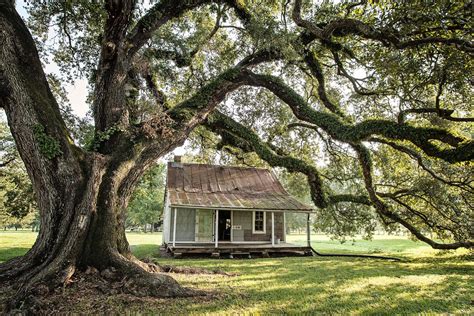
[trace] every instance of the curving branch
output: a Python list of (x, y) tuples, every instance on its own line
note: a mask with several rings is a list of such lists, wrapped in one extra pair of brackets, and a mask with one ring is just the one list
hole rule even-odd
[(345, 115), (340, 107), (330, 100), (326, 92), (325, 84), (325, 80), (321, 65), (319, 61), (316, 57), (314, 53), (309, 50), (304, 50), (304, 60), (309, 69), (311, 73), (316, 79), (318, 82), (318, 94), (319, 98), (326, 108), (339, 116), (344, 117)]
[(247, 69), (264, 62), (275, 60), (281, 58), (280, 52), (272, 49), (262, 49), (244, 58), (234, 66), (212, 80), (197, 91), (188, 99), (171, 108), (167, 108), (166, 100), (161, 91), (159, 91), (151, 74), (145, 74), (145, 79), (148, 87), (159, 103), (163, 105), (166, 110), (152, 117), (148, 120), (138, 125), (133, 127), (134, 141), (139, 147), (144, 144), (151, 152), (155, 152), (156, 157), (158, 159), (160, 151), (152, 148), (161, 148), (160, 139), (172, 135), (176, 140), (175, 144), (182, 144), (191, 131), (198, 125), (202, 123), (218, 104), (224, 100), (227, 94), (248, 83), (248, 76)]
[[(439, 243), (427, 237), (417, 228), (398, 214), (390, 210), (389, 206), (380, 199), (373, 186), (372, 169), (372, 163), (369, 150), (360, 143), (354, 143), (350, 145), (357, 153), (365, 185), (365, 187), (371, 201), (377, 212), (381, 217), (390, 219), (400, 224), (406, 228), (415, 236), (420, 240), (428, 244), (433, 248), (438, 249), (456, 249), (461, 247), (470, 248), (474, 247), (474, 241), (459, 241), (452, 243)], [(418, 215), (420, 217), (419, 212)], [(426, 221), (424, 221), (425, 225)]]
[(284, 167), (291, 172), (301, 172), (307, 176), (312, 198), (316, 206), (323, 208), (327, 206), (328, 202), (324, 192), (322, 180), (317, 169), (299, 159), (284, 155), (279, 154), (266, 143), (262, 141), (256, 133), (250, 129), (237, 122), (230, 117), (218, 111), (214, 111), (203, 124), (207, 128), (222, 137), (221, 146), (228, 145), (242, 149), (245, 152), (254, 152), (260, 157), (274, 167)]
[(333, 36), (338, 37), (343, 37), (349, 35), (357, 35), (363, 38), (377, 41), (388, 47), (392, 46), (398, 49), (412, 48), (428, 44), (437, 44), (454, 45), (460, 50), (472, 53), (474, 52), (474, 43), (458, 38), (430, 37), (403, 40), (399, 38), (400, 34), (394, 29), (388, 30), (378, 30), (367, 24), (359, 20), (348, 18), (343, 18), (334, 20), (324, 25), (316, 24), (302, 18), (301, 9), (302, 0), (295, 0), (292, 16), (295, 23), (299, 26), (307, 30), (322, 41), (329, 41)]
[(203, 122), (203, 126), (216, 134), (220, 135), (222, 139), (219, 147), (230, 146), (238, 148), (246, 152), (254, 152), (263, 160), (273, 167), (284, 167), (290, 172), (299, 172), (306, 176), (310, 190), (312, 200), (317, 207), (324, 208), (334, 204), (347, 202), (368, 205), (372, 205), (367, 196), (363, 196), (347, 194), (329, 195), (325, 192), (321, 175), (317, 168), (302, 160), (285, 154), (275, 146), (261, 140), (259, 136), (252, 130), (239, 123), (230, 117), (216, 110)]
[(299, 26), (307, 30), (322, 41), (328, 41), (333, 37), (344, 37), (348, 35), (357, 35), (363, 38), (377, 41), (388, 47), (392, 46), (398, 49), (412, 48), (428, 44), (435, 44), (454, 45), (458, 49), (470, 53), (474, 53), (474, 43), (458, 38), (445, 38), (440, 36), (411, 39), (400, 39), (402, 35), (393, 29), (386, 29), (378, 30), (367, 24), (359, 20), (348, 18), (343, 18), (334, 20), (324, 25), (317, 24), (302, 18), (301, 8), (302, 0), (295, 0), (292, 16), (295, 23)]
[(400, 224), (405, 227), (419, 239), (429, 244), (436, 249), (455, 249), (461, 247), (469, 248), (474, 246), (474, 243), (470, 241), (460, 241), (446, 244), (437, 242), (425, 236), (420, 230), (396, 213), (390, 210), (388, 206), (378, 197), (384, 197), (396, 199), (399, 204), (406, 207), (411, 212), (423, 220), (423, 222), (431, 227), (447, 230), (450, 229), (432, 223), (425, 215), (415, 210), (410, 206), (400, 200), (397, 195), (376, 192), (373, 186), (372, 173), (372, 164), (369, 151), (362, 144), (351, 144), (354, 149), (357, 153), (361, 167), (368, 196), (344, 194), (327, 196), (321, 184), (321, 178), (317, 169), (302, 160), (288, 156), (282, 156), (278, 154), (266, 143), (261, 140), (255, 132), (222, 113), (216, 111), (207, 118), (203, 125), (207, 128), (222, 137), (221, 146), (228, 145), (239, 148), (245, 152), (254, 152), (262, 159), (268, 163), (273, 167), (283, 167), (292, 172), (299, 172), (306, 175), (310, 187), (312, 199), (317, 207), (325, 208), (331, 205), (339, 203), (355, 203), (370, 206), (374, 206), (377, 212), (385, 222), (392, 221)]
[(469, 192), (474, 193), (474, 188), (468, 183), (457, 181), (450, 181), (443, 178), (438, 175), (424, 163), (422, 156), (417, 152), (409, 148), (390, 141), (375, 137), (371, 137), (368, 141), (375, 142), (387, 145), (398, 151), (406, 154), (417, 161), (418, 165), (424, 170), (437, 180), (445, 184), (458, 187)]
[(433, 114), (433, 113), (437, 115), (441, 118), (447, 120), (461, 122), (474, 122), (474, 117), (468, 117), (464, 118), (458, 117), (453, 117), (454, 110), (447, 109), (433, 108), (413, 108), (400, 111), (397, 118), (399, 123), (401, 124), (405, 122), (407, 114), (413, 113), (414, 114)]
[[(374, 206), (377, 212), (385, 222), (392, 221), (401, 224), (421, 240), (429, 244), (434, 248), (439, 249), (455, 249), (461, 247), (472, 247), (474, 244), (470, 241), (460, 241), (446, 244), (437, 242), (427, 237), (416, 227), (396, 213), (394, 213), (379, 197), (395, 198), (400, 205), (406, 204), (399, 200), (397, 196), (389, 196), (382, 192), (376, 192), (373, 186), (372, 173), (372, 163), (370, 159), (370, 153), (363, 145), (356, 143), (351, 143), (351, 146), (356, 150), (362, 170), (368, 196), (361, 196), (346, 194), (328, 196), (325, 192), (322, 183), (321, 176), (316, 168), (301, 160), (290, 156), (284, 155), (274, 146), (262, 141), (255, 132), (222, 113), (215, 111), (203, 122), (204, 126), (215, 133), (220, 135), (222, 139), (220, 146), (228, 145), (239, 148), (245, 152), (254, 152), (262, 159), (274, 167), (283, 167), (292, 172), (299, 172), (306, 175), (310, 189), (312, 199), (317, 207), (325, 208), (330, 205), (345, 202), (362, 204), (369, 206)], [(428, 220), (423, 214), (414, 210), (411, 206), (407, 205), (409, 211), (424, 220), (425, 224), (435, 225)], [(438, 225), (434, 228), (449, 230)], [(308, 124), (304, 127), (314, 126)]]
[[(388, 120), (378, 119), (367, 120), (356, 124), (351, 124), (346, 122), (335, 114), (317, 111), (310, 107), (302, 97), (289, 87), (279, 78), (273, 76), (257, 74), (247, 71), (249, 84), (253, 86), (264, 87), (271, 91), (290, 107), (296, 117), (301, 120), (319, 127), (335, 139), (347, 143), (355, 143), (369, 139), (372, 135), (379, 135), (390, 139), (403, 140), (408, 140), (430, 156), (439, 158), (451, 163), (466, 161), (474, 159), (474, 141), (457, 136), (443, 129), (412, 126), (408, 124), (400, 124)], [(445, 148), (438, 146), (431, 141), (435, 140), (445, 144)]]
[(238, 18), (246, 24), (250, 22), (251, 16), (249, 12), (243, 7), (239, 1), (235, 0), (189, 0), (185, 1), (163, 0), (154, 5), (145, 15), (141, 17), (134, 27), (127, 36), (128, 48), (128, 56), (131, 57), (145, 44), (160, 27), (169, 21), (182, 15), (186, 12), (206, 4), (215, 3), (217, 2), (226, 4), (233, 8)]

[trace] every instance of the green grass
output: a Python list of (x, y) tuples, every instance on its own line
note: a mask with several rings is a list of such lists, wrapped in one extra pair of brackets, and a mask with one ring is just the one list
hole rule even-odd
[[(372, 241), (358, 241), (341, 244), (322, 236), (313, 236), (312, 245), (322, 252), (336, 252), (383, 253), (410, 259), (404, 262), (398, 262), (364, 259), (323, 257), (304, 257), (257, 259), (184, 259), (158, 258), (158, 246), (161, 242), (161, 234), (127, 233), (133, 251), (139, 258), (152, 257), (159, 263), (186, 266), (194, 266), (212, 269), (219, 268), (227, 272), (237, 273), (237, 276), (170, 274), (185, 286), (220, 293), (215, 298), (162, 299), (132, 302), (123, 295), (109, 296), (104, 303), (112, 313), (173, 314), (221, 314), (225, 313), (300, 314), (381, 314), (385, 315), (431, 313), (473, 314), (474, 274), (474, 263), (466, 250), (444, 253), (433, 250), (421, 243), (395, 237), (378, 237)], [(32, 244), (36, 235), (30, 232), (0, 232), (0, 261), (22, 253)], [(289, 236), (288, 240), (297, 243), (305, 243), (305, 236)], [(88, 312), (87, 308), (77, 303), (74, 312)]]

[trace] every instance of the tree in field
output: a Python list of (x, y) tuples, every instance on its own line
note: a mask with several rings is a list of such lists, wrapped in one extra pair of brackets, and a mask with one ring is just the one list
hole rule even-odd
[(150, 167), (145, 173), (137, 185), (130, 200), (127, 210), (127, 217), (126, 222), (127, 226), (143, 226), (146, 233), (146, 226), (151, 224), (151, 230), (153, 230), (154, 224), (160, 222), (162, 217), (163, 212), (164, 190), (165, 186), (166, 166), (163, 164), (157, 164), (157, 165)]
[[(402, 225), (417, 238), (440, 250), (473, 246), (472, 215), (473, 204), (472, 167), (474, 144), (472, 137), (472, 76), (473, 72), (472, 5), (470, 1), (432, 1), (428, 9), (423, 1), (343, 1), (335, 3), (328, 1), (160, 0), (146, 7), (132, 0), (30, 2), (28, 28), (16, 11), (12, 0), (0, 0), (0, 105), (5, 111), (10, 129), (33, 186), (41, 218), (41, 229), (36, 243), (26, 255), (0, 265), (0, 282), (15, 280), (19, 288), (12, 305), (19, 304), (40, 285), (52, 287), (65, 283), (78, 268), (93, 266), (100, 270), (113, 267), (150, 296), (174, 296), (190, 294), (170, 277), (151, 273), (150, 268), (132, 256), (124, 231), (127, 204), (140, 177), (156, 160), (183, 143), (198, 126), (218, 136), (217, 147), (232, 150), (238, 155), (252, 153), (270, 165), (305, 175), (311, 198), (321, 218), (347, 227), (364, 226), (377, 216), (386, 226)], [(71, 134), (40, 62), (50, 57), (57, 62), (63, 74), (61, 81), (71, 81), (80, 76), (90, 79), (90, 98), (94, 124), (94, 137), (85, 143)], [(46, 37), (54, 33), (54, 45), (47, 45)]]
[(33, 189), (23, 164), (16, 150), (13, 138), (8, 130), (8, 126), (4, 123), (0, 121), (0, 227), (14, 226), (16, 228), (32, 222), (32, 220), (37, 212), (37, 208), (34, 199)]

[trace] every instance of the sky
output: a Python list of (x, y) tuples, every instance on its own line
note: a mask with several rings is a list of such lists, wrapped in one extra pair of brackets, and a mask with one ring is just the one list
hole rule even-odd
[[(86, 102), (87, 94), (87, 81), (84, 79), (79, 79), (75, 81), (74, 85), (65, 85), (64, 87), (66, 90), (73, 110), (76, 115), (80, 117), (84, 117), (88, 110), (88, 106)], [(29, 17), (25, 9), (25, 0), (20, 0), (16, 2), (16, 7), (18, 12), (25, 21)], [(48, 61), (50, 62), (45, 65), (44, 71), (47, 73), (59, 74), (60, 73), (58, 65), (52, 61)]]

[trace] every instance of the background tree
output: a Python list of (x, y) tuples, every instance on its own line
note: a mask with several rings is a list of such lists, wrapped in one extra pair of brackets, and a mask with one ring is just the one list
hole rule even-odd
[[(15, 281), (19, 289), (11, 306), (19, 305), (40, 284), (45, 288), (57, 286), (67, 281), (78, 267), (93, 266), (101, 270), (114, 266), (118, 274), (129, 277), (130, 291), (139, 288), (142, 295), (171, 296), (191, 294), (169, 277), (150, 273), (151, 268), (133, 257), (125, 237), (125, 211), (134, 188), (145, 171), (159, 158), (183, 143), (199, 124), (220, 137), (216, 148), (229, 148), (238, 155), (253, 153), (270, 166), (301, 173), (306, 177), (312, 201), (322, 217), (345, 225), (347, 231), (361, 225), (370, 230), (371, 218), (376, 217), (387, 226), (402, 225), (419, 239), (438, 249), (472, 248), (472, 161), (474, 154), (472, 135), (472, 3), (468, 1), (435, 1), (427, 11), (425, 1), (369, 1), (349, 2), (206, 0), (162, 0), (148, 7), (131, 0), (98, 2), (74, 1), (31, 2), (29, 6), (30, 19), (28, 29), (17, 13), (11, 0), (0, 0), (0, 105), (5, 111), (10, 129), (35, 191), (41, 219), (41, 229), (37, 241), (27, 255), (0, 265), (0, 281)], [(71, 81), (80, 76), (90, 79), (90, 100), (95, 132), (86, 145), (74, 137), (52, 92), (54, 86), (44, 74), (41, 62), (51, 56), (63, 71), (62, 81)], [(55, 45), (45, 45), (48, 34), (55, 34)]]
[(149, 224), (152, 232), (156, 223), (160, 225), (163, 212), (163, 206), (165, 185), (166, 173), (166, 164), (157, 164), (147, 170), (139, 182), (132, 195), (127, 211), (127, 226), (142, 226), (145, 232), (147, 231), (147, 227)]
[(18, 228), (23, 226), (32, 224), (37, 208), (34, 198), (33, 189), (25, 168), (15, 148), (15, 144), (13, 138), (8, 129), (8, 127), (4, 122), (0, 122), (0, 226), (5, 228), (10, 227)]

